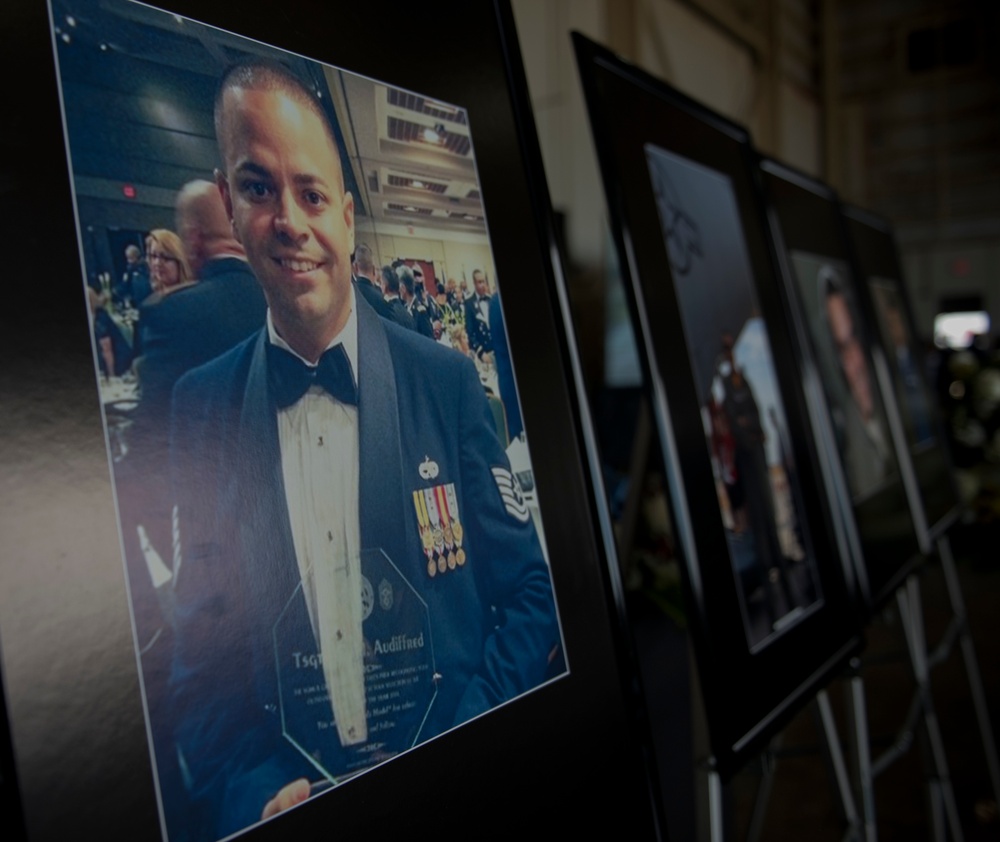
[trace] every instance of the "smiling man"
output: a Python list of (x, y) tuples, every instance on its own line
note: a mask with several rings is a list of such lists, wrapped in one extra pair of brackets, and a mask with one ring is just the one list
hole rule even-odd
[[(327, 114), (309, 89), (280, 64), (250, 62), (225, 72), (216, 98), (216, 129), (223, 165), (216, 178), (229, 216), (269, 305), (266, 327), (233, 350), (182, 378), (173, 394), (172, 452), (183, 566), (178, 578), (177, 648), (173, 673), (177, 745), (191, 781), (190, 793), (221, 837), (307, 799), (317, 783), (342, 778), (463, 722), (544, 682), (560, 643), (548, 567), (496, 432), (472, 361), (377, 316), (353, 286), (354, 200), (345, 189), (340, 154)], [(401, 706), (420, 710), (417, 730), (396, 734), (399, 724), (375, 691), (391, 685)], [(291, 720), (306, 711), (310, 731), (325, 734), (315, 746), (289, 732)], [(416, 627), (396, 613), (410, 596), (421, 619)], [(310, 684), (289, 684), (294, 669), (315, 669)], [(368, 618), (381, 612), (384, 634), (373, 632)], [(281, 658), (287, 640), (297, 641), (285, 663)], [(394, 662), (405, 650), (417, 660)]]

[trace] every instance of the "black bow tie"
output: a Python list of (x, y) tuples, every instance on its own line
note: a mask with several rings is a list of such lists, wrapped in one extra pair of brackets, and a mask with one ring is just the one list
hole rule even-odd
[(357, 390), (349, 358), (342, 344), (338, 344), (323, 353), (317, 366), (309, 366), (293, 354), (268, 342), (267, 348), (269, 388), (277, 406), (282, 409), (296, 403), (312, 385), (317, 385), (324, 389), (332, 396), (343, 403), (357, 406), (358, 401)]

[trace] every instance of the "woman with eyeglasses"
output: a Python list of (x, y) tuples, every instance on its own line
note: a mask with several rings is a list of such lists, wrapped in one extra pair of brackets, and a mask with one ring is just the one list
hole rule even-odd
[(146, 241), (146, 258), (150, 268), (150, 276), (154, 292), (165, 294), (193, 282), (192, 273), (183, 249), (181, 241), (177, 234), (167, 229), (154, 229), (148, 235)]

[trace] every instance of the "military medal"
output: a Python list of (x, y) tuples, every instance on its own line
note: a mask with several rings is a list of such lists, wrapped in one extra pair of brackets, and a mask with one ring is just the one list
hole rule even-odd
[(454, 570), (457, 564), (454, 541), (453, 530), (450, 522), (448, 506), (443, 486), (437, 486), (434, 490), (440, 516), (442, 523), (442, 532), (445, 545), (447, 549), (447, 564), (449, 569)]
[(448, 483), (443, 488), (445, 497), (444, 502), (444, 507), (447, 513), (454, 542), (457, 548), (454, 554), (457, 565), (461, 566), (465, 564), (466, 556), (463, 545), (464, 530), (458, 518), (458, 506), (454, 483)]
[(413, 496), (421, 541), (424, 552), (428, 559), (427, 568), (429, 576), (434, 577), (438, 571), (438, 567), (433, 558), (433, 547), (434, 541), (429, 521), (429, 517), (424, 496), (422, 491), (414, 491)]
[(437, 568), (439, 573), (444, 573), (448, 568), (445, 552), (444, 539), (439, 508), (433, 489), (423, 489), (423, 497), (430, 524), (430, 533), (432, 537), (434, 552), (437, 557)]

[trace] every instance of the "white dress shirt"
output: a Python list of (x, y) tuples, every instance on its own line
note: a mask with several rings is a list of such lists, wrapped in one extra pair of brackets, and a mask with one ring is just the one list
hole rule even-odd
[[(362, 577), (360, 555), (358, 408), (341, 402), (318, 386), (312, 386), (298, 402), (278, 411), (277, 420), (284, 487), (294, 547), (310, 620), (318, 641), (324, 674), (341, 745), (351, 745), (367, 741), (362, 630)], [(357, 312), (352, 288), (348, 322), (327, 348), (343, 343), (357, 382)], [(312, 366), (279, 336), (268, 311), (267, 328), (270, 341)]]

